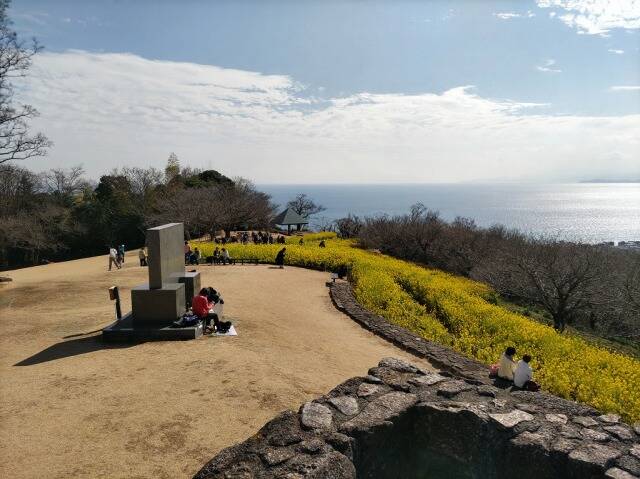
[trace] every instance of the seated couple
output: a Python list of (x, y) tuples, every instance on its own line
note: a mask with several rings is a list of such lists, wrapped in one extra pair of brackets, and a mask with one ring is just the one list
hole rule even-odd
[(209, 287), (201, 289), (198, 295), (193, 298), (192, 303), (192, 309), (194, 314), (203, 321), (205, 328), (205, 334), (210, 334), (214, 332), (225, 333), (229, 330), (232, 324), (228, 321), (220, 321), (218, 315), (212, 310), (216, 304), (225, 304), (219, 293), (214, 289)]
[(532, 359), (530, 355), (525, 354), (521, 360), (516, 363), (514, 357), (516, 350), (514, 347), (508, 347), (501, 357), (497, 370), (497, 376), (501, 378), (513, 381), (516, 387), (529, 391), (538, 391), (540, 388), (538, 384), (533, 381), (533, 372), (529, 363)]

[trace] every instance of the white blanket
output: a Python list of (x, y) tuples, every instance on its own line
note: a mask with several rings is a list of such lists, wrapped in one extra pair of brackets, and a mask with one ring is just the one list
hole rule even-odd
[(221, 333), (217, 332), (214, 334), (217, 336), (236, 336), (238, 335), (236, 331), (234, 326), (232, 325), (229, 330), (225, 333)]

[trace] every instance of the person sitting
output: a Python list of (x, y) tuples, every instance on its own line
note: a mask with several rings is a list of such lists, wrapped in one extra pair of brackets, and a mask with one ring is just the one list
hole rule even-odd
[(184, 243), (184, 250), (185, 260), (185, 264), (188, 264), (191, 256), (191, 248), (187, 240)]
[(531, 367), (529, 364), (532, 359), (530, 355), (524, 355), (522, 359), (518, 363), (515, 370), (513, 380), (515, 386), (528, 391), (538, 391), (540, 388), (538, 384), (533, 381), (533, 372)]
[(193, 265), (198, 265), (201, 257), (201, 254), (197, 246), (194, 251), (191, 253), (190, 260), (190, 264)]
[(213, 260), (214, 264), (219, 264), (220, 262), (220, 252), (219, 247), (216, 246), (213, 253)]
[(513, 347), (508, 347), (501, 357), (499, 365), (499, 368), (497, 373), (498, 377), (509, 380), (513, 380), (516, 364), (513, 358), (517, 350)]
[(231, 259), (228, 251), (226, 248), (222, 248), (221, 253), (222, 264), (229, 264), (231, 263)]
[[(209, 302), (208, 297), (209, 292), (208, 288), (202, 288), (197, 296), (192, 299), (192, 310), (194, 314), (203, 321), (205, 328), (205, 333), (210, 333), (214, 331), (214, 328), (220, 322), (217, 314), (209, 311), (213, 306), (213, 304)], [(214, 327), (210, 326), (213, 321)]]

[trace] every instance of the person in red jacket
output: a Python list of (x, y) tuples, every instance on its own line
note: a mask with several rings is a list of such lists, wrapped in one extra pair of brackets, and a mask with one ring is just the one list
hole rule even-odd
[(218, 326), (219, 320), (217, 314), (209, 311), (215, 305), (209, 302), (208, 297), (207, 298), (209, 292), (207, 288), (200, 289), (200, 293), (192, 299), (192, 307), (193, 313), (203, 320), (205, 328), (208, 332), (212, 332), (211, 323), (213, 321), (214, 326)]

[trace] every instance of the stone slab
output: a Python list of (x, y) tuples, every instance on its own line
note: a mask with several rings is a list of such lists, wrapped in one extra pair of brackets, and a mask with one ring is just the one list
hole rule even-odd
[(185, 284), (185, 307), (187, 308), (191, 307), (191, 303), (194, 296), (200, 291), (201, 287), (201, 276), (199, 272), (187, 272), (183, 276), (178, 277), (178, 282)]
[(158, 289), (163, 287), (163, 284), (177, 282), (179, 277), (184, 275), (185, 269), (184, 246), (184, 227), (182, 223), (172, 223), (148, 229), (146, 235), (148, 254), (148, 268), (150, 289)]
[(116, 321), (102, 330), (102, 337), (105, 342), (111, 342), (161, 341), (184, 340), (196, 339), (203, 335), (203, 328), (201, 324), (193, 327), (177, 328), (171, 328), (171, 322), (157, 327), (139, 327), (134, 324), (132, 314), (130, 313), (121, 319)]
[(176, 321), (186, 311), (185, 304), (185, 285), (180, 283), (165, 283), (161, 289), (153, 289), (147, 284), (136, 286), (131, 291), (132, 309), (132, 313), (136, 323), (143, 323), (166, 322)]

